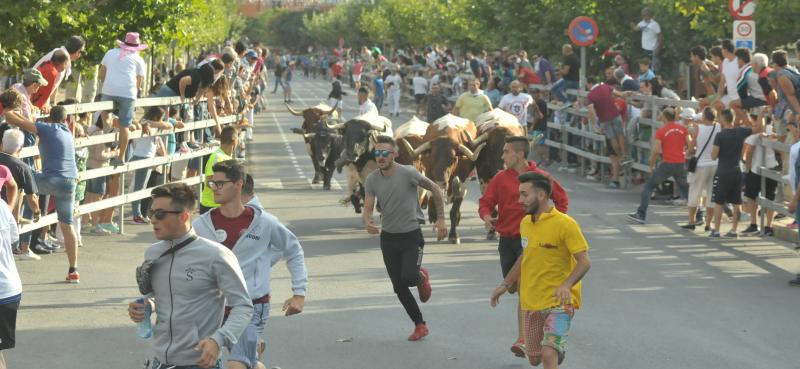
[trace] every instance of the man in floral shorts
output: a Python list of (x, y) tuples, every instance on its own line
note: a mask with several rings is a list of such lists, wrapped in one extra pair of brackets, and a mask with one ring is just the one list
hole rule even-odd
[(519, 291), (521, 304), (525, 314), (525, 347), (530, 364), (536, 366), (542, 363), (545, 369), (557, 368), (564, 359), (566, 340), (574, 313), (581, 306), (581, 280), (589, 269), (588, 245), (577, 222), (569, 216), (558, 211), (549, 202), (552, 185), (549, 178), (539, 173), (529, 172), (519, 176), (519, 201), (528, 214), (520, 223), (520, 231), (523, 253), (501, 284), (492, 292), (491, 305), (496, 306), (501, 295), (514, 289), (516, 282), (520, 281)]

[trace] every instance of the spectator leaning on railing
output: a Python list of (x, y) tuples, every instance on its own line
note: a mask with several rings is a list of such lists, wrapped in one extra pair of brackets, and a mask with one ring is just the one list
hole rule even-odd
[(44, 56), (32, 67), (40, 69), (46, 62), (52, 62), (56, 54), (60, 52), (68, 55), (63, 69), (59, 69), (58, 73), (49, 90), (49, 95), (42, 95), (34, 100), (34, 104), (43, 109), (43, 111), (49, 111), (49, 109), (54, 103), (56, 93), (61, 83), (72, 74), (72, 61), (76, 61), (81, 57), (85, 47), (85, 40), (80, 36), (71, 36), (66, 42), (64, 46), (55, 49)]

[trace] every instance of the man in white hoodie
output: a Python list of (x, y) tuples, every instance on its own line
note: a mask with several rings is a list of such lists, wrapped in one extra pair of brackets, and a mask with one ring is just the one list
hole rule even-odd
[(269, 313), (270, 293), (270, 273), (272, 267), (281, 257), (285, 258), (292, 280), (292, 297), (284, 302), (283, 309), (287, 316), (302, 313), (307, 285), (307, 274), (303, 250), (296, 236), (283, 225), (277, 218), (256, 206), (242, 204), (242, 190), (246, 180), (246, 170), (242, 164), (234, 160), (218, 162), (213, 167), (213, 177), (207, 182), (214, 194), (214, 200), (221, 206), (202, 215), (193, 222), (193, 227), (199, 236), (206, 237), (221, 243), (234, 252), (240, 264), (254, 308), (252, 318), (247, 328), (231, 351), (227, 367), (231, 369), (242, 369), (265, 368), (258, 360), (258, 345)]

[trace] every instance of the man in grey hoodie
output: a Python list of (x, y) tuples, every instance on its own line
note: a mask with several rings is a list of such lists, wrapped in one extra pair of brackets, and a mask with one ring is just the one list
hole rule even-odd
[(261, 369), (266, 368), (259, 361), (259, 344), (269, 312), (270, 294), (270, 274), (272, 266), (282, 258), (286, 259), (286, 263), (292, 279), (292, 297), (284, 302), (283, 309), (287, 316), (301, 313), (304, 306), (304, 300), (307, 287), (307, 274), (303, 250), (296, 236), (283, 225), (277, 218), (256, 206), (242, 204), (242, 190), (245, 184), (247, 175), (244, 166), (235, 160), (230, 160), (216, 163), (212, 168), (213, 176), (207, 182), (213, 192), (214, 201), (221, 206), (211, 210), (195, 220), (192, 224), (198, 235), (214, 239), (233, 251), (237, 258), (245, 276), (247, 286), (254, 308), (253, 315), (247, 328), (231, 351), (228, 361), (228, 369)]
[[(191, 226), (191, 214), (195, 210), (197, 194), (183, 182), (156, 187), (152, 192), (153, 200), (149, 215), (156, 238), (160, 240), (145, 251), (145, 260), (157, 260), (150, 270), (152, 292), (144, 297), (157, 316), (153, 331), (152, 345), (156, 354), (151, 369), (159, 369), (171, 367), (184, 369), (207, 368), (220, 368), (218, 357), (221, 346), (231, 349), (247, 326), (253, 312), (253, 306), (249, 297), (242, 271), (234, 253), (216, 242), (197, 236)], [(128, 311), (132, 320), (137, 323), (144, 320), (144, 305), (131, 301)], [(223, 312), (226, 304), (232, 308), (223, 325)]]

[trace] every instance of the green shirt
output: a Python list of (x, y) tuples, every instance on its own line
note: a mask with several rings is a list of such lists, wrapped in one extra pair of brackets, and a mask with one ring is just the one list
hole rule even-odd
[[(209, 177), (213, 175), (213, 167), (216, 163), (230, 160), (233, 158), (225, 153), (220, 147), (209, 156), (209, 160), (205, 163), (204, 172), (204, 178)], [(215, 208), (220, 206), (220, 204), (214, 202), (213, 190), (204, 181), (204, 185), (201, 197), (201, 204), (206, 207), (211, 208)]]
[(459, 116), (475, 122), (478, 116), (481, 114), (492, 110), (492, 105), (490, 100), (483, 92), (473, 96), (470, 92), (464, 92), (458, 99), (455, 106), (459, 109)]

